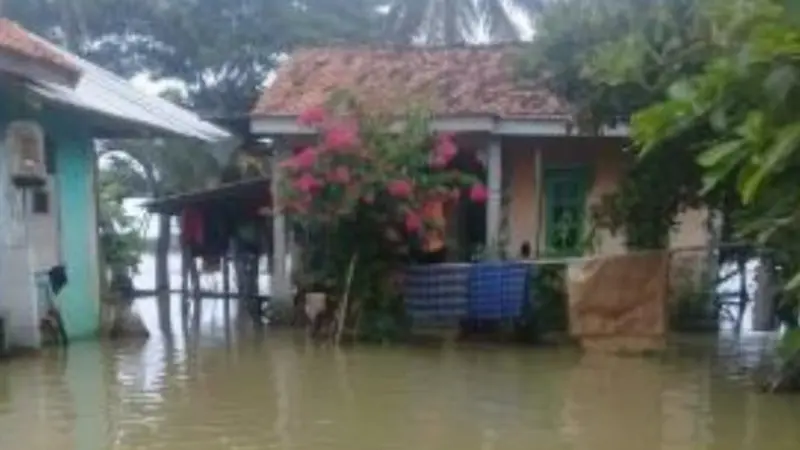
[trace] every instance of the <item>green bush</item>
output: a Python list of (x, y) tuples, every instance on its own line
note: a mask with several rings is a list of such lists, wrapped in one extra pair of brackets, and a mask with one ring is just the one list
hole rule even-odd
[(549, 335), (566, 333), (568, 329), (568, 298), (566, 289), (565, 278), (566, 265), (562, 264), (538, 265), (531, 275), (528, 300), (525, 304), (523, 315), (518, 327), (518, 334), (520, 339), (526, 342), (540, 342)]

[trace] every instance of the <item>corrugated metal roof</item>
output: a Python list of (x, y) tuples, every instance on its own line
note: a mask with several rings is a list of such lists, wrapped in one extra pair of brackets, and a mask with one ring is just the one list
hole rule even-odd
[(161, 98), (141, 92), (126, 80), (96, 65), (62, 49), (38, 36), (31, 34), (33, 38), (81, 70), (81, 78), (74, 88), (44, 81), (29, 84), (29, 88), (46, 99), (91, 111), (123, 121), (141, 125), (154, 131), (159, 131), (169, 134), (175, 134), (207, 141), (216, 141), (229, 138), (230, 134), (224, 130), (201, 119), (195, 114)]

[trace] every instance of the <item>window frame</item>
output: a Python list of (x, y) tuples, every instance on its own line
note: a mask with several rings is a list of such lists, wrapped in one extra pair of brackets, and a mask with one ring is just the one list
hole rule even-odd
[[(543, 181), (542, 185), (543, 193), (544, 233), (544, 249), (545, 256), (561, 257), (578, 256), (583, 253), (583, 241), (588, 213), (587, 202), (589, 194), (593, 181), (591, 168), (587, 165), (577, 165), (565, 166), (557, 165), (555, 166), (545, 166), (543, 172)], [(557, 205), (553, 188), (553, 183), (566, 181), (573, 183), (577, 190), (575, 204), (579, 205), (580, 215), (578, 219), (577, 231), (578, 239), (574, 248), (556, 249), (554, 231), (557, 227), (554, 211)]]

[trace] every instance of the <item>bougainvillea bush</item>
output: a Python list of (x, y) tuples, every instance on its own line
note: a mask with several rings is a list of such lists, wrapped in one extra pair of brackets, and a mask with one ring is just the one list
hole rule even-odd
[(444, 225), (435, 213), (438, 205), (454, 203), (463, 195), (477, 202), (486, 201), (486, 188), (475, 177), (455, 169), (451, 163), (459, 151), (450, 134), (433, 134), (429, 127), (429, 115), (420, 111), (409, 112), (403, 119), (366, 113), (355, 105), (345, 109), (320, 107), (308, 109), (298, 118), (302, 124), (318, 130), (318, 138), (314, 145), (297, 150), (293, 156), (282, 163), (283, 177), (282, 208), (293, 221), (295, 232), (303, 236), (304, 272), (314, 280), (318, 288), (321, 281), (336, 296), (347, 290), (347, 270), (355, 264), (350, 290), (350, 319), (366, 334), (391, 335), (391, 329), (401, 314), (402, 307), (397, 277), (419, 251), (426, 234)]

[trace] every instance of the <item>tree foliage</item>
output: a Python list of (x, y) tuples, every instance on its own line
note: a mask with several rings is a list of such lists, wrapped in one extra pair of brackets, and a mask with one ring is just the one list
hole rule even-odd
[(104, 266), (113, 273), (123, 273), (128, 274), (137, 270), (144, 244), (136, 219), (127, 214), (123, 207), (123, 201), (129, 194), (124, 186), (118, 182), (113, 170), (101, 170), (99, 178), (98, 187), (99, 191), (98, 228)]
[(371, 37), (377, 15), (370, 0), (327, 1), (307, 0), (299, 2), (258, 0), (6, 0), (6, 15), (34, 31), (69, 46), (72, 50), (105, 67), (124, 75), (146, 72), (157, 78), (170, 78), (184, 82), (189, 94), (188, 104), (205, 114), (242, 114), (249, 111), (267, 75), (279, 63), (280, 57), (296, 45), (362, 40)]
[[(570, 104), (577, 124), (583, 131), (598, 132), (605, 126), (625, 122), (639, 109), (665, 98), (670, 85), (684, 73), (695, 73), (708, 55), (706, 23), (695, 18), (696, 0), (623, 0), (612, 2), (599, 2), (592, 0), (554, 0), (546, 3), (535, 22), (536, 35), (521, 63), (521, 74), (548, 88)], [(687, 207), (697, 205), (700, 200), (700, 168), (695, 161), (692, 142), (697, 136), (689, 134), (660, 142), (661, 151), (651, 152), (645, 156), (637, 154), (635, 146), (630, 149), (638, 159), (629, 167), (617, 192), (606, 197), (595, 209), (595, 217), (600, 225), (625, 232), (628, 246), (632, 248), (662, 248), (667, 244), (669, 231), (674, 225), (677, 214)]]
[[(700, 152), (699, 161), (704, 170), (704, 189), (709, 192), (724, 186), (734, 187), (743, 206), (735, 217), (738, 236), (778, 250), (776, 256), (783, 270), (800, 271), (800, 219), (797, 209), (800, 193), (794, 185), (800, 164), (800, 114), (796, 106), (800, 100), (800, 12), (795, 2), (779, 0), (750, 0), (730, 3), (716, 0), (705, 0), (698, 13), (713, 31), (708, 40), (712, 55), (696, 73), (687, 73), (673, 82), (665, 99), (637, 113), (633, 118), (633, 138), (647, 151), (653, 151), (663, 142), (702, 128), (708, 132), (694, 143)], [(796, 287), (800, 282), (798, 276), (789, 286)]]
[(630, 231), (646, 231), (655, 222), (669, 223), (682, 207), (698, 202), (723, 213), (723, 239), (750, 242), (768, 248), (777, 273), (784, 278), (800, 269), (799, 230), (797, 216), (798, 191), (791, 184), (800, 160), (800, 117), (797, 112), (800, 35), (797, 2), (778, 0), (624, 0), (617, 2), (595, 2), (588, 0), (561, 0), (550, 3), (537, 23), (538, 35), (523, 65), (524, 75), (535, 77), (570, 102), (582, 126), (597, 131), (600, 126), (631, 119), (632, 149), (638, 158), (619, 192), (607, 200), (615, 207), (610, 217)]

